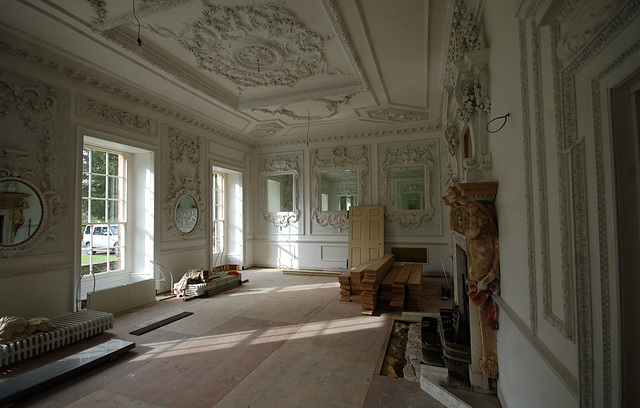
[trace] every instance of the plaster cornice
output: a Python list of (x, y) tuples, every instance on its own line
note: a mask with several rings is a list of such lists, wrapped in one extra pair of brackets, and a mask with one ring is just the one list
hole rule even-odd
[(214, 125), (194, 118), (187, 112), (179, 108), (172, 106), (149, 94), (128, 84), (109, 77), (81, 63), (73, 61), (68, 58), (21, 39), (4, 30), (0, 30), (1, 37), (8, 41), (0, 41), (0, 53), (25, 61), (47, 72), (52, 73), (69, 80), (89, 86), (105, 93), (121, 98), (137, 105), (142, 106), (164, 116), (168, 116), (195, 127), (232, 141), (250, 146), (251, 138), (240, 134), (234, 134), (221, 130)]

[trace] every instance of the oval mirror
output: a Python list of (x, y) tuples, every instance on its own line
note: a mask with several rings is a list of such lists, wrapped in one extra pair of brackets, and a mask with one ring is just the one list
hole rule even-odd
[(6, 246), (17, 245), (26, 241), (34, 235), (41, 223), (43, 215), (43, 208), (41, 200), (37, 192), (29, 185), (19, 180), (9, 179), (0, 181), (0, 245)]
[(198, 207), (195, 199), (190, 195), (186, 194), (181, 196), (176, 205), (175, 217), (175, 221), (178, 228), (182, 233), (188, 233), (192, 232), (196, 225), (198, 220)]

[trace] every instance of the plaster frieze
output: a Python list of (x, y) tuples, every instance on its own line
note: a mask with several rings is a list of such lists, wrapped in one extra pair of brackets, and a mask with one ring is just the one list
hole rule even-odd
[[(442, 126), (433, 123), (425, 126), (413, 127), (391, 128), (383, 130), (374, 130), (366, 132), (341, 134), (329, 133), (319, 136), (313, 136), (309, 138), (309, 143), (314, 143), (333, 142), (340, 143), (345, 140), (366, 139), (377, 137), (417, 134), (422, 134), (440, 131)], [(251, 147), (261, 148), (298, 145), (302, 145), (307, 143), (306, 137), (296, 137), (296, 138), (273, 140), (262, 142), (254, 142)]]
[[(358, 154), (354, 155), (349, 155), (346, 147), (336, 147), (332, 149), (312, 150), (311, 152), (311, 180), (312, 202), (312, 220), (321, 227), (325, 227), (336, 229), (341, 233), (343, 230), (348, 229), (348, 216), (347, 211), (322, 211), (321, 204), (322, 185), (321, 184), (322, 173), (326, 171), (345, 170), (349, 169), (357, 171), (358, 175), (357, 191), (358, 205), (362, 205), (368, 198), (369, 170), (369, 153), (367, 145), (362, 145)], [(319, 155), (325, 156), (331, 150), (327, 158), (321, 159)]]
[(118, 108), (83, 96), (78, 96), (78, 113), (83, 116), (98, 120), (115, 125), (119, 127), (131, 130), (148, 135), (153, 136), (157, 136), (157, 123), (152, 121), (144, 116), (122, 110)]
[[(0, 149), (0, 178), (4, 181), (24, 183), (32, 189), (38, 197), (42, 206), (42, 218), (36, 232), (28, 239), (16, 245), (0, 245), (0, 256), (11, 257), (22, 254), (40, 246), (44, 240), (55, 239), (55, 216), (62, 213), (64, 209), (60, 194), (53, 190), (51, 176), (56, 159), (53, 152), (54, 142), (53, 115), (57, 113), (58, 92), (55, 88), (48, 86), (41, 87), (31, 86), (25, 86), (0, 79), (0, 122), (11, 119), (21, 123), (24, 131), (34, 140), (39, 148), (38, 155), (29, 162), (29, 152), (9, 148), (4, 142)], [(36, 170), (33, 164), (34, 160), (41, 164), (40, 170)], [(4, 129), (9, 132), (9, 127)]]
[(395, 122), (402, 122), (423, 121), (427, 118), (425, 112), (419, 112), (399, 109), (391, 108), (384, 109), (375, 109), (367, 110), (366, 112), (370, 119), (381, 120)]
[[(201, 171), (201, 139), (185, 135), (177, 129), (169, 128), (168, 135), (169, 159), (169, 185), (164, 206), (165, 211), (168, 215), (167, 230), (185, 239), (201, 232), (206, 210), (202, 192)], [(178, 201), (184, 195), (189, 195), (194, 198), (198, 206), (198, 215), (195, 225), (190, 232), (181, 232), (176, 223), (176, 208)]]

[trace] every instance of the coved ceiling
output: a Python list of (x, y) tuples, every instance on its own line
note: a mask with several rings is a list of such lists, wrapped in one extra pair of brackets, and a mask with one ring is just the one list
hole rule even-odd
[(304, 138), (308, 133), (328, 135), (438, 126), (441, 113), (442, 86), (447, 55), (452, 9), (450, 1), (408, 0), (158, 0), (22, 0), (0, 3), (0, 30), (36, 43), (74, 62), (121, 81), (133, 90), (141, 90), (159, 100), (195, 115), (238, 140), (254, 145)]

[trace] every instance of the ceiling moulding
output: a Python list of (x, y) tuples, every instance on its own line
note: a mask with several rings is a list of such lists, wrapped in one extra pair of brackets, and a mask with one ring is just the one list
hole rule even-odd
[(348, 105), (353, 97), (357, 93), (351, 93), (337, 100), (324, 99), (324, 98), (313, 99), (312, 101), (324, 103), (327, 111), (325, 114), (311, 116), (307, 115), (298, 115), (293, 111), (285, 108), (287, 104), (280, 105), (277, 109), (256, 108), (252, 110), (274, 115), (284, 115), (294, 119), (307, 121), (310, 120), (317, 120), (328, 119), (338, 114), (338, 105)]
[[(97, 16), (92, 21), (92, 29), (96, 31), (104, 31), (114, 27), (129, 23), (135, 20), (131, 12), (107, 20), (108, 13), (105, 0), (86, 0), (92, 7)], [(195, 1), (193, 0), (142, 0), (142, 5), (138, 4), (136, 7), (136, 14), (139, 19), (188, 3)]]
[[(309, 139), (309, 143), (336, 142), (341, 142), (347, 140), (401, 135), (416, 134), (423, 134), (442, 131), (442, 127), (438, 124), (434, 122), (427, 122), (427, 124), (418, 127), (388, 128), (384, 130), (373, 130), (366, 132), (361, 132), (347, 133), (339, 135), (332, 133), (328, 133), (325, 135), (313, 137)], [(301, 145), (307, 143), (306, 137), (295, 137), (297, 138), (275, 140), (271, 140), (263, 142), (254, 142), (251, 146), (257, 148), (263, 148), (283, 146)]]
[(250, 136), (257, 138), (263, 138), (270, 137), (275, 135), (285, 128), (279, 124), (274, 122), (269, 122), (271, 123), (259, 124), (252, 129), (249, 133)]
[(8, 41), (0, 41), (0, 53), (25, 61), (45, 71), (88, 86), (108, 94), (113, 95), (166, 116), (170, 117), (210, 133), (241, 144), (250, 145), (253, 139), (241, 134), (233, 134), (223, 131), (211, 124), (194, 119), (189, 113), (162, 102), (157, 98), (137, 89), (132, 92), (133, 86), (117, 81), (79, 63), (29, 43), (5, 31), (0, 30), (0, 37)]
[[(346, 73), (326, 57), (326, 42), (332, 39), (335, 35), (324, 35), (311, 30), (300, 20), (296, 13), (281, 2), (247, 6), (226, 7), (217, 5), (209, 0), (203, 0), (202, 4), (203, 10), (196, 19), (177, 28), (151, 23), (144, 25), (144, 29), (159, 37), (172, 40), (194, 58), (194, 66), (155, 47), (152, 41), (137, 45), (137, 34), (130, 24), (136, 24), (131, 12), (97, 26), (105, 37), (136, 54), (180, 81), (233, 109), (239, 110), (272, 106), (283, 103), (306, 100), (368, 89), (367, 82), (334, 0), (320, 0), (332, 28), (339, 40), (350, 68)], [(296, 86), (302, 81), (320, 75), (341, 77), (332, 85), (319, 88)], [(140, 10), (141, 16), (159, 13), (188, 2), (184, 1), (165, 1), (155, 6), (143, 6)], [(261, 97), (248, 95), (257, 87), (279, 87), (283, 90), (276, 96)], [(230, 91), (234, 86), (237, 93)], [(212, 74), (216, 77), (208, 78)]]
[(371, 109), (366, 111), (366, 113), (370, 119), (393, 122), (403, 122), (424, 121), (428, 118), (424, 112), (406, 110), (402, 109), (392, 108), (387, 108), (385, 109)]

